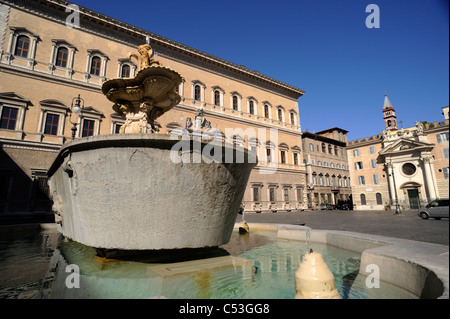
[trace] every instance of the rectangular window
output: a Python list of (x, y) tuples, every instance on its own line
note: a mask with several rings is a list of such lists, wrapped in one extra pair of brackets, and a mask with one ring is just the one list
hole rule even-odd
[(449, 133), (447, 132), (443, 133), (441, 133), (437, 134), (437, 139), (438, 143), (449, 141)]
[(286, 153), (285, 151), (281, 151), (281, 162), (282, 164), (286, 164)]
[(83, 123), (82, 137), (93, 136), (94, 134), (94, 124), (95, 124), (94, 120), (89, 120), (85, 119), (84, 118)]
[(319, 185), (323, 185), (323, 176), (319, 176)]
[(353, 155), (354, 157), (358, 157), (360, 155), (359, 150), (360, 149), (357, 149), (353, 150)]
[(260, 202), (259, 193), (259, 187), (253, 187), (253, 201), (256, 202)]
[(57, 66), (64, 67), (64, 69), (67, 65), (68, 57), (68, 51), (66, 48), (62, 47), (60, 48), (59, 48), (57, 52), (56, 63)]
[(379, 184), (379, 175), (378, 174), (374, 174), (373, 176), (373, 180), (374, 184)]
[(298, 154), (297, 153), (293, 153), (293, 157), (294, 165), (298, 165)]
[(443, 170), (444, 174), (444, 178), (447, 179), (449, 179), (449, 169), (448, 167), (444, 167)]
[(115, 124), (115, 128), (114, 130), (115, 134), (119, 134), (120, 130), (122, 126), (122, 124)]
[(59, 115), (47, 113), (45, 125), (44, 134), (57, 135), (58, 126), (59, 120)]
[(272, 188), (269, 188), (269, 198), (270, 202), (275, 202), (276, 200), (275, 192), (275, 188), (274, 187), (270, 187)]
[(447, 159), (449, 158), (449, 148), (444, 148), (443, 150), (444, 154), (444, 158)]
[(370, 154), (374, 154), (375, 153), (375, 149), (374, 146), (370, 146), (369, 150), (370, 152)]
[(330, 186), (330, 177), (328, 176), (326, 176), (326, 185), (329, 186)]
[(361, 185), (365, 185), (365, 177), (363, 176), (358, 176), (358, 184)]
[(313, 185), (317, 185), (317, 176), (313, 175), (312, 181), (313, 179)]
[(101, 63), (101, 59), (98, 57), (93, 57), (91, 61), (91, 65), (90, 74), (93, 75), (99, 76), (100, 75)]
[(23, 35), (18, 37), (15, 50), (15, 55), (21, 57), (27, 58), (28, 56), (29, 49), (30, 45), (30, 40), (27, 36), (23, 36)]
[(311, 142), (309, 145), (309, 149), (310, 151), (314, 151), (314, 146)]
[(378, 160), (374, 159), (371, 159), (371, 166), (372, 168), (376, 168), (377, 167), (377, 163), (375, 162)]
[(361, 161), (353, 163), (355, 164), (355, 170), (362, 170), (363, 168), (363, 162)]
[(266, 151), (267, 159), (267, 163), (271, 163), (271, 149), (269, 148), (268, 147)]
[(296, 189), (297, 197), (297, 201), (302, 202), (303, 200), (303, 195), (302, 188), (298, 188)]
[(284, 201), (287, 202), (289, 202), (289, 189), (287, 188), (283, 188)]
[(17, 119), (18, 109), (16, 108), (7, 107), (5, 106), (2, 111), (1, 117), (0, 128), (6, 129), (15, 130), (16, 123)]

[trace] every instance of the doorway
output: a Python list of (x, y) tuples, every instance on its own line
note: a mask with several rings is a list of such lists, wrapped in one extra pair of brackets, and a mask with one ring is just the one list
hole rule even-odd
[(420, 208), (420, 204), (419, 195), (418, 189), (409, 189), (407, 190), (408, 194), (409, 202), (410, 209), (418, 209)]

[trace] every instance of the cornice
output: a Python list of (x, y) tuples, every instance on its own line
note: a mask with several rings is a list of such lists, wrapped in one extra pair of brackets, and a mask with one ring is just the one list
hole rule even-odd
[(5, 64), (0, 62), (0, 72), (3, 72), (20, 76), (24, 76), (30, 78), (38, 80), (57, 84), (70, 86), (76, 88), (80, 88), (85, 90), (89, 90), (97, 93), (101, 93), (101, 87), (98, 85), (87, 83), (77, 80), (70, 79), (63, 77), (59, 77), (44, 72), (40, 72), (35, 70), (31, 70), (26, 68), (12, 65)]
[[(260, 72), (251, 70), (243, 66), (235, 64), (212, 55), (158, 35), (107, 16), (86, 8), (79, 6), (80, 12), (80, 20), (86, 24), (81, 23), (80, 29), (118, 40), (113, 35), (113, 33), (119, 33), (124, 35), (130, 39), (124, 42), (134, 44), (139, 41), (144, 42), (146, 35), (150, 37), (151, 42), (158, 44), (175, 52), (179, 52), (186, 56), (190, 56), (203, 61), (248, 77), (256, 81), (272, 85), (284, 90), (298, 99), (305, 93), (305, 91), (262, 74)], [(71, 4), (77, 4), (62, 0), (43, 0), (30, 3), (29, 1), (21, 0), (1, 0), (0, 2), (6, 3), (11, 6), (34, 14), (43, 15), (37, 8), (43, 9), (43, 5), (51, 9), (54, 14), (52, 17), (49, 12), (45, 17), (63, 23), (61, 11), (65, 14), (66, 7)], [(103, 25), (111, 31), (111, 34), (101, 34), (88, 28), (90, 22)]]
[(61, 145), (62, 144), (53, 144), (40, 142), (36, 142), (23, 140), (8, 139), (1, 136), (0, 141), (0, 146), (4, 148), (24, 149), (28, 150), (39, 151), (56, 152), (55, 153), (59, 152)]

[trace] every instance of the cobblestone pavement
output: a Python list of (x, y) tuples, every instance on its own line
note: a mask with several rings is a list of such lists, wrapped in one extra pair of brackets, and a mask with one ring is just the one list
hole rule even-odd
[[(449, 218), (444, 218), (437, 220), (433, 219), (423, 220), (417, 215), (417, 211), (413, 210), (403, 211), (401, 215), (395, 215), (393, 211), (362, 211), (319, 210), (313, 211), (286, 212), (282, 211), (275, 213), (244, 213), (245, 220), (249, 223), (257, 223), (304, 224), (312, 229), (331, 230), (339, 230), (371, 234), (399, 238), (449, 245)], [(240, 222), (243, 216), (238, 214), (236, 222)]]

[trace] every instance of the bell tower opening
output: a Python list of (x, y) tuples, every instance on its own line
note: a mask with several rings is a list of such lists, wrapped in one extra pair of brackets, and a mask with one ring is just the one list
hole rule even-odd
[(393, 131), (398, 130), (397, 123), (397, 119), (395, 114), (395, 110), (388, 98), (386, 93), (385, 91), (385, 96), (383, 110), (383, 114), (385, 125), (386, 130), (389, 131)]

